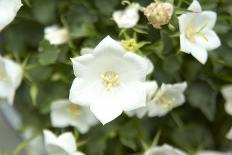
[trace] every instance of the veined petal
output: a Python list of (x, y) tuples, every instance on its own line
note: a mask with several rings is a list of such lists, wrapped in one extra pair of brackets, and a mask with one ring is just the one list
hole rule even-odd
[(22, 6), (21, 0), (1, 0), (0, 3), (0, 18), (1, 16), (0, 23), (0, 31), (11, 22), (12, 22), (21, 6)]
[(111, 94), (111, 92), (107, 92), (109, 93), (104, 93), (95, 100), (95, 103), (90, 106), (90, 109), (94, 114), (97, 118), (103, 125), (111, 121), (117, 117), (122, 113), (122, 109), (120, 105), (120, 103), (118, 103), (117, 98), (114, 97), (114, 94)]
[(186, 53), (191, 53), (191, 55), (195, 57), (200, 63), (205, 64), (207, 60), (208, 56), (208, 54), (206, 50), (207, 49), (205, 49), (202, 47), (196, 44), (194, 44), (187, 39), (186, 38), (184, 35), (181, 35), (180, 38), (181, 51), (185, 52)]
[(203, 25), (204, 28), (203, 31), (206, 30), (210, 30), (214, 28), (217, 18), (217, 16), (216, 12), (210, 11), (203, 11), (202, 13), (198, 14), (197, 13), (197, 17), (196, 15), (194, 19), (194, 24), (200, 29), (201, 29)]
[(209, 30), (205, 32), (204, 31), (205, 38), (200, 37), (202, 36), (197, 35), (196, 38), (197, 44), (198, 44), (203, 47), (204, 47), (208, 50), (212, 50), (218, 48), (221, 44), (221, 42), (218, 36), (214, 31), (210, 30)]
[(195, 12), (201, 12), (202, 10), (200, 3), (196, 0), (193, 0), (193, 1), (188, 8), (188, 10)]

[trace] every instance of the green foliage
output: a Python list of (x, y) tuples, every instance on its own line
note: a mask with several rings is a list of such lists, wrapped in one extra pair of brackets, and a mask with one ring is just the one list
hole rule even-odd
[[(154, 137), (161, 128), (162, 133), (160, 139), (159, 144), (166, 143), (176, 146), (188, 152), (194, 152), (200, 149), (217, 149), (222, 150), (226, 148), (232, 149), (232, 143), (225, 140), (225, 135), (229, 127), (232, 123), (232, 118), (227, 115), (223, 109), (224, 101), (220, 93), (221, 86), (232, 82), (232, 21), (231, 17), (232, 13), (232, 0), (199, 0), (202, 4), (204, 9), (210, 9), (218, 12), (218, 21), (215, 29), (222, 41), (222, 47), (209, 52), (209, 58), (206, 65), (202, 65), (191, 56), (180, 52), (177, 18), (180, 12), (186, 11), (187, 6), (191, 3), (191, 0), (175, 0), (176, 12), (169, 26), (164, 26), (160, 31), (155, 29), (150, 25), (141, 13), (140, 25), (133, 29), (127, 30), (121, 34), (126, 33), (131, 39), (136, 32), (137, 42), (149, 42), (149, 44), (144, 44), (139, 50), (142, 54), (147, 56), (151, 60), (155, 67), (154, 71), (149, 78), (157, 81), (160, 85), (163, 83), (171, 83), (187, 81), (189, 87), (186, 93), (187, 100), (184, 106), (175, 109), (166, 116), (158, 118), (150, 118), (138, 119), (121, 116), (112, 122), (105, 126), (99, 125), (91, 129), (90, 133), (83, 135), (79, 135), (78, 141), (88, 141), (79, 148), (89, 155), (97, 155), (109, 154), (114, 155), (136, 153), (144, 151), (143, 144), (150, 145)], [(80, 48), (87, 47), (94, 47), (103, 38), (108, 35), (118, 40), (126, 39), (124, 35), (119, 35), (119, 30), (111, 18), (114, 10), (123, 8), (120, 0), (24, 0), (25, 4), (19, 12), (16, 19), (6, 28), (1, 33), (0, 50), (6, 55), (21, 63), (28, 57), (28, 60), (24, 68), (24, 80), (17, 92), (16, 99), (16, 106), (22, 115), (24, 126), (36, 126), (42, 128), (51, 128), (49, 112), (50, 104), (54, 100), (62, 98), (68, 98), (69, 90), (72, 82), (74, 78), (70, 58), (79, 55)], [(57, 46), (52, 45), (47, 41), (43, 39), (43, 31), (45, 27), (55, 24), (63, 26), (69, 30), (70, 42), (66, 44)], [(153, 0), (142, 0), (138, 2), (144, 6)], [(73, 127), (66, 130), (74, 131)], [(62, 130), (55, 129), (59, 132)]]

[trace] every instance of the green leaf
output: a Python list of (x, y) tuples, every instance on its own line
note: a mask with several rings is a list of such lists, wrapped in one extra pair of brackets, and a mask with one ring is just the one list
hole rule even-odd
[(205, 81), (196, 81), (189, 86), (187, 92), (187, 98), (191, 105), (200, 109), (207, 118), (211, 121), (213, 121), (215, 117), (216, 109), (216, 101), (217, 93), (211, 85)]
[(41, 53), (39, 53), (39, 63), (42, 65), (47, 65), (55, 63), (57, 59), (60, 52), (60, 50), (56, 47), (55, 46), (50, 44), (48, 41), (44, 40), (45, 41), (41, 41), (39, 45), (39, 49)]

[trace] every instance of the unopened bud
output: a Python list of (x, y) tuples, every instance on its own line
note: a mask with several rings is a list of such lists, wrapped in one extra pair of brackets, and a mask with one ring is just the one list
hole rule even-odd
[(172, 17), (173, 13), (173, 5), (169, 3), (165, 3), (157, 1), (152, 3), (145, 8), (144, 13), (148, 20), (150, 24), (152, 24), (154, 28), (160, 29), (162, 25), (167, 25)]

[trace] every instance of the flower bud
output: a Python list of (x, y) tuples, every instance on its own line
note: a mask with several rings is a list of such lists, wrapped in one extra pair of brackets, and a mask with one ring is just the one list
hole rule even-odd
[(144, 13), (148, 20), (150, 24), (152, 24), (154, 28), (160, 29), (162, 25), (164, 25), (168, 24), (173, 14), (173, 5), (169, 3), (165, 3), (157, 1), (153, 3), (152, 3), (145, 8)]

